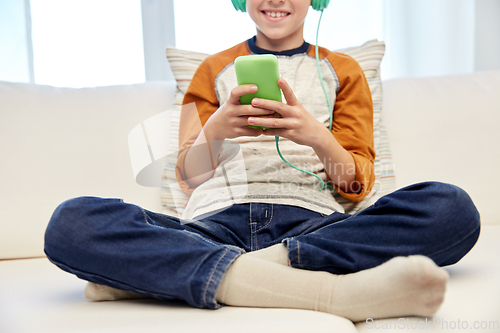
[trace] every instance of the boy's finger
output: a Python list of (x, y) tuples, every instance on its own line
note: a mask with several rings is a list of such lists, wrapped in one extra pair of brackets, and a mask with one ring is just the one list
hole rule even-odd
[(246, 84), (248, 85), (239, 85), (232, 89), (229, 98), (229, 102), (233, 104), (239, 104), (240, 102), (240, 97), (244, 95), (253, 93), (257, 92), (258, 88), (256, 85), (250, 84)]
[(296, 105), (299, 103), (298, 100), (293, 92), (292, 88), (290, 86), (286, 81), (285, 79), (281, 78), (278, 80), (278, 84), (282, 91), (288, 105)]
[(274, 111), (263, 108), (258, 108), (251, 105), (243, 105), (237, 108), (237, 115), (242, 116), (248, 116), (257, 115), (262, 116), (266, 115), (271, 115), (275, 112)]
[(279, 117), (249, 117), (247, 120), (249, 125), (265, 127), (274, 128), (286, 128), (286, 120)]
[(289, 113), (287, 109), (288, 105), (277, 101), (271, 100), (262, 99), (254, 98), (252, 101), (252, 106), (257, 108), (269, 110), (273, 112), (277, 112), (283, 116), (289, 116)]

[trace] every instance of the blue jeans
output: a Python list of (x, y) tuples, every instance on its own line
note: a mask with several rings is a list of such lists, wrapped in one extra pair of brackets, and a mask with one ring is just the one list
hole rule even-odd
[(469, 196), (460, 188), (443, 183), (429, 182), (410, 186), (387, 195), (368, 208), (354, 215), (335, 213), (328, 216), (297, 207), (256, 203), (235, 205), (221, 212), (199, 220), (181, 221), (177, 218), (148, 211), (118, 199), (83, 197), (66, 201), (55, 210), (45, 233), (45, 252), (50, 261), (62, 269), (88, 281), (151, 296), (160, 299), (182, 299), (194, 307), (219, 308), (214, 296), (223, 275), (234, 260), (243, 253), (260, 249), (282, 242), (287, 246), (291, 265), (296, 268), (325, 271), (337, 274), (351, 273), (377, 266), (394, 257), (418, 254), (430, 257), (440, 266), (454, 264), (470, 250), (477, 240), (480, 230), (479, 214)]

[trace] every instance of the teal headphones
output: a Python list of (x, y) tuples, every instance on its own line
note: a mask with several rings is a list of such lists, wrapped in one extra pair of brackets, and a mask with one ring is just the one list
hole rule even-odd
[[(311, 0), (311, 5), (314, 10), (321, 11), (327, 7), (329, 3), (330, 0)], [(232, 0), (232, 3), (235, 9), (244, 12), (246, 12), (246, 0)]]

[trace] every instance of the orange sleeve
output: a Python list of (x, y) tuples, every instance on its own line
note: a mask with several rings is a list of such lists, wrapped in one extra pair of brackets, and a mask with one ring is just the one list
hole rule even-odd
[(238, 56), (250, 54), (245, 41), (227, 50), (208, 57), (202, 62), (196, 71), (186, 92), (183, 101), (181, 112), (179, 128), (179, 152), (175, 169), (177, 180), (181, 189), (188, 194), (192, 194), (194, 190), (185, 182), (184, 163), (186, 155), (189, 149), (194, 143), (200, 133), (202, 128), (210, 117), (220, 107), (219, 102), (215, 92), (215, 81), (218, 74)]
[(180, 119), (179, 130), (179, 152), (175, 169), (177, 180), (181, 189), (188, 194), (192, 193), (194, 189), (189, 186), (187, 182), (185, 182), (184, 163), (186, 155), (189, 149), (195, 142), (203, 126), (211, 115), (218, 109), (219, 105), (215, 92), (214, 85), (214, 79), (211, 74), (210, 65), (210, 59), (205, 59), (197, 70), (184, 96)]
[(373, 134), (373, 105), (370, 90), (362, 69), (354, 59), (346, 55), (338, 53), (331, 53), (328, 57), (336, 72), (339, 80), (339, 87), (334, 106), (332, 132), (337, 141), (351, 154), (354, 160), (356, 176), (355, 181), (362, 187), (356, 192), (345, 192), (338, 188), (335, 189), (344, 197), (352, 201), (361, 201), (371, 190), (375, 181), (374, 168), (375, 152)]

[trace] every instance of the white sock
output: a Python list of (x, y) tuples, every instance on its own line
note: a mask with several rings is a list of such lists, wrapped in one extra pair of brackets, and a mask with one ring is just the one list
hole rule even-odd
[(84, 292), (84, 296), (89, 300), (94, 301), (111, 301), (123, 299), (151, 298), (148, 296), (129, 291), (117, 289), (107, 286), (94, 283), (88, 282)]
[(287, 246), (283, 243), (279, 243), (263, 249), (247, 253), (247, 255), (273, 262), (286, 266), (290, 266), (289, 262)]
[(429, 258), (422, 256), (396, 257), (377, 267), (346, 275), (336, 275), (325, 272), (303, 270), (281, 265), (244, 254), (237, 258), (227, 271), (216, 294), (216, 300), (227, 305), (240, 306), (306, 309), (325, 312), (345, 317), (353, 321), (362, 321), (368, 318), (383, 318), (412, 315), (427, 316), (436, 312), (443, 300), (448, 274), (444, 269), (440, 268)]
[[(83, 295), (89, 300), (94, 301), (111, 301), (123, 299), (144, 298), (149, 298), (147, 296), (132, 292), (122, 290), (99, 284), (88, 282)], [(281, 243), (256, 251), (247, 253), (252, 256), (284, 265), (289, 265), (287, 245)]]

